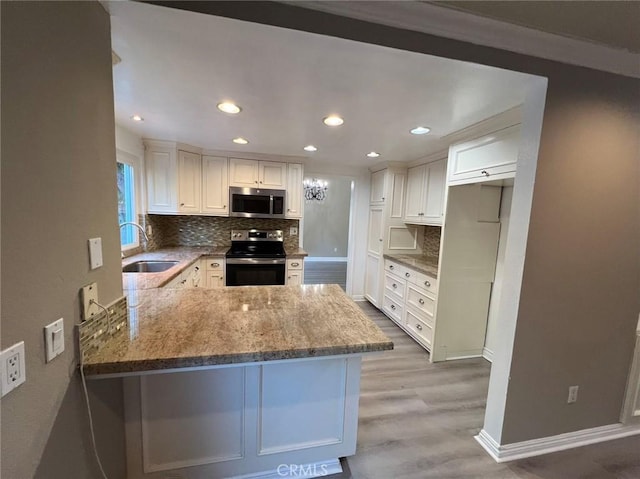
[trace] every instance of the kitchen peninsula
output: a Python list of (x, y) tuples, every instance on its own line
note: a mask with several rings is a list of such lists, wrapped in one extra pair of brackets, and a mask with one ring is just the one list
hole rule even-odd
[(182, 289), (162, 288), (128, 291), (128, 328), (113, 337), (98, 351), (85, 359), (84, 370), (88, 378), (124, 376), (128, 469), (129, 479), (166, 477), (166, 471), (194, 479), (217, 477), (240, 477), (262, 473), (274, 475), (281, 464), (297, 464), (316, 470), (318, 476), (340, 471), (338, 458), (355, 454), (356, 443), (361, 355), (391, 349), (394, 345), (337, 285), (304, 285), (300, 286), (265, 286), (207, 289)]

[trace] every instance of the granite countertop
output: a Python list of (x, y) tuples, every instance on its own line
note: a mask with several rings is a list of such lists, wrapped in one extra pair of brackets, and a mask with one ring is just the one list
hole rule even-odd
[(122, 262), (123, 267), (134, 262), (143, 260), (148, 261), (160, 261), (175, 260), (180, 262), (166, 271), (158, 273), (122, 273), (124, 291), (160, 288), (168, 283), (197, 260), (203, 257), (224, 257), (229, 247), (222, 248), (206, 247), (181, 247), (165, 248), (149, 252), (142, 253), (125, 258)]
[(429, 256), (405, 254), (384, 254), (383, 257), (387, 259), (393, 260), (405, 266), (430, 276), (437, 280), (438, 264), (438, 258)]
[(265, 286), (207, 289), (149, 289), (129, 292), (129, 329), (114, 337), (94, 356), (87, 359), (84, 366), (86, 375), (122, 375), (147, 371), (287, 359), (363, 353), (393, 349), (393, 343), (337, 285), (304, 285), (300, 286)]
[(300, 258), (307, 257), (308, 253), (304, 250), (301, 248), (296, 249), (298, 250), (294, 250), (286, 251), (286, 257), (289, 258)]

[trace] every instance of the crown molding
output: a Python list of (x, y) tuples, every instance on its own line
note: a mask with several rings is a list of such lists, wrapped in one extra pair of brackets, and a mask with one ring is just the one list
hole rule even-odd
[(419, 32), (560, 62), (636, 78), (640, 78), (640, 55), (624, 50), (520, 26), (420, 1), (300, 1), (284, 3), (337, 15)]

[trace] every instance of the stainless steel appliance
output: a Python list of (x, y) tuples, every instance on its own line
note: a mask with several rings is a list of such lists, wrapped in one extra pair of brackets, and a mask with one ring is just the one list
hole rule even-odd
[(283, 232), (279, 230), (262, 230), (253, 229), (249, 230), (231, 230), (231, 247), (226, 256), (226, 286), (271, 285), (285, 285), (286, 262), (283, 244)]
[(230, 209), (229, 216), (239, 217), (260, 218), (285, 218), (286, 190), (279, 190), (255, 188), (229, 187), (229, 199)]

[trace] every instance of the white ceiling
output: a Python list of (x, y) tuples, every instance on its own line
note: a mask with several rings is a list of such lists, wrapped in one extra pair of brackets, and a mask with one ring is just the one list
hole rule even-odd
[[(110, 2), (113, 50), (123, 59), (114, 69), (115, 114), (117, 123), (147, 138), (173, 140), (208, 149), (285, 155), (308, 156), (312, 162), (337, 163), (350, 166), (368, 166), (383, 161), (412, 161), (444, 147), (438, 138), (522, 103), (529, 76), (494, 68), (297, 31), (132, 2)], [(232, 116), (219, 112), (215, 105), (222, 100), (233, 100), (244, 109), (240, 114)], [(334, 112), (346, 120), (342, 127), (330, 128), (323, 125), (322, 118)], [(431, 135), (412, 136), (408, 130), (418, 125), (432, 127)], [(244, 146), (235, 145), (230, 139), (244, 136), (251, 142)], [(311, 155), (301, 149), (309, 143), (320, 149)], [(366, 158), (365, 154), (372, 150), (382, 153), (379, 159)], [(134, 114), (141, 114), (146, 120), (138, 124), (129, 118)]]

